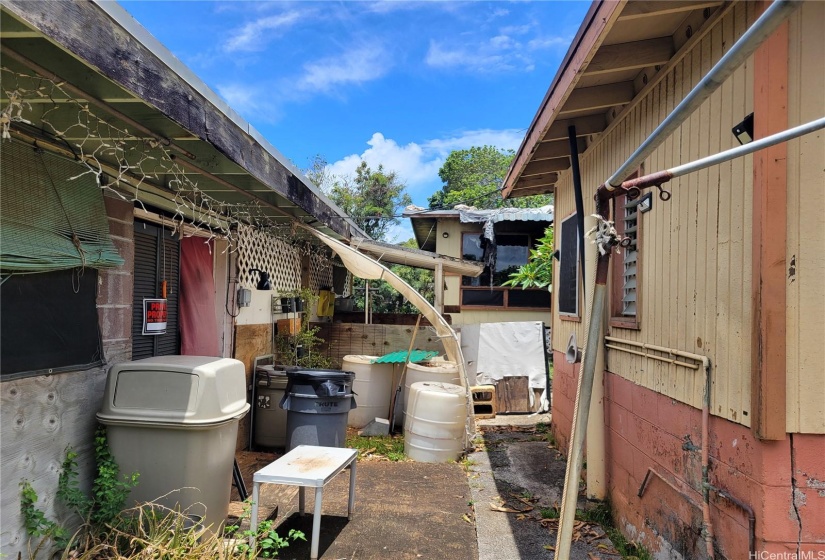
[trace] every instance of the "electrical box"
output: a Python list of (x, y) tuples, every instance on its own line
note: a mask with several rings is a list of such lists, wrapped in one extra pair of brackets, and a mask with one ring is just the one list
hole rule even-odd
[(238, 307), (249, 307), (251, 303), (251, 290), (246, 288), (239, 288), (237, 294), (237, 303)]

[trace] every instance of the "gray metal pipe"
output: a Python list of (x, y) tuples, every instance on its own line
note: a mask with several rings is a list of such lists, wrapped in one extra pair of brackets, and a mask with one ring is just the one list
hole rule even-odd
[(825, 128), (825, 116), (810, 122), (734, 148), (672, 168), (668, 171), (673, 179), (678, 177), (755, 152)]
[(767, 9), (687, 95), (611, 177), (606, 181), (605, 186), (610, 190), (618, 186), (640, 166), (643, 161), (701, 105), (748, 57), (752, 55), (763, 42), (802, 2), (801, 0), (775, 0)]

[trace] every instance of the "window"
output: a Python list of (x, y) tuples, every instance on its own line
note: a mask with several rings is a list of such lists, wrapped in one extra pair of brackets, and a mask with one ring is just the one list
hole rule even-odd
[(561, 317), (580, 318), (579, 306), (580, 266), (579, 253), (580, 255), (578, 228), (575, 212), (561, 222), (560, 251), (560, 258), (558, 280), (558, 311)]
[(640, 199), (628, 201), (625, 196), (614, 198), (614, 209), (615, 225), (618, 235), (622, 238), (629, 238), (628, 246), (621, 248), (620, 254), (614, 254), (611, 260), (611, 318), (610, 323), (613, 327), (639, 329), (640, 325), (638, 317), (639, 305), (639, 288), (638, 281), (641, 261), (639, 237), (641, 221), (641, 214), (637, 208)]
[(85, 370), (102, 364), (102, 349), (96, 304), (98, 271), (90, 268), (4, 276), (0, 297), (0, 342), (2, 349), (0, 372), (5, 380), (40, 374)]
[[(546, 290), (525, 290), (502, 286), (517, 269), (528, 262), (531, 239), (529, 235), (517, 233), (498, 233), (496, 237), (496, 252), (495, 267), (486, 266), (481, 275), (477, 277), (463, 276), (462, 281), (461, 306), (508, 308), (549, 308), (551, 304), (550, 293)], [(469, 261), (484, 262), (490, 248), (481, 233), (464, 233), (462, 237), (462, 258)]]

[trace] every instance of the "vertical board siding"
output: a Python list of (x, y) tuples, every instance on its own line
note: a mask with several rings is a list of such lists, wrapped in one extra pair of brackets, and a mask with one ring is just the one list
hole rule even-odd
[[(654, 210), (642, 216), (639, 319), (641, 330), (611, 328), (612, 336), (653, 344), (709, 356), (714, 366), (712, 414), (749, 426), (750, 422), (751, 242), (752, 160), (750, 156), (674, 180), (664, 186), (674, 194), (668, 203), (654, 196)], [(591, 192), (617, 169), (755, 20), (755, 8), (744, 2), (736, 4), (633, 106), (582, 155), (582, 174), (586, 212), (592, 213)], [(643, 173), (651, 173), (694, 160), (738, 145), (730, 129), (753, 110), (753, 72), (751, 60), (741, 67), (645, 161)], [(702, 407), (702, 373), (618, 351), (608, 351), (607, 361), (609, 371), (695, 407)], [(556, 191), (556, 215), (560, 221), (575, 210), (570, 172), (562, 173)], [(563, 352), (570, 332), (576, 332), (579, 341), (583, 341), (586, 316), (580, 324), (554, 318), (554, 349)], [(592, 282), (592, 266), (588, 266), (588, 282)]]
[[(825, 133), (820, 131), (788, 143), (788, 228), (786, 261), (788, 265), (786, 301), (787, 355), (787, 428), (788, 432), (825, 433), (825, 377), (823, 373), (821, 351), (825, 346), (825, 288), (825, 255), (821, 249), (825, 244), (825, 220), (821, 214), (825, 204)], [(789, 20), (789, 126), (795, 126), (822, 117), (825, 113), (825, 46), (825, 3), (811, 2), (804, 4)]]

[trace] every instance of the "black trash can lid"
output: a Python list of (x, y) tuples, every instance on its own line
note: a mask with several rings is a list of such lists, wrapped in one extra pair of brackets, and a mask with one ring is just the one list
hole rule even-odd
[(292, 367), (286, 369), (287, 376), (291, 379), (307, 381), (321, 382), (327, 380), (353, 380), (356, 373), (347, 371), (330, 369), (308, 368)]

